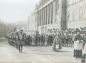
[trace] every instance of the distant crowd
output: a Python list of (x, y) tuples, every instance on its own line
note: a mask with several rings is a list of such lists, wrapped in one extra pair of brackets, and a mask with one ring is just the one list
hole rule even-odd
[[(48, 45), (51, 46), (55, 42), (55, 40), (57, 38), (61, 40), (62, 43), (62, 46), (68, 47), (69, 46), (72, 47), (74, 43), (74, 40), (73, 39), (74, 39), (74, 35), (77, 33), (77, 31), (80, 31), (80, 34), (86, 34), (86, 30), (83, 28), (78, 29), (77, 27), (76, 29), (68, 29), (68, 30), (58, 30), (56, 33), (53, 34), (39, 34), (39, 32), (36, 31), (35, 34), (32, 35), (28, 35), (28, 34), (24, 33), (24, 30), (22, 30), (23, 31), (23, 35), (22, 38), (23, 38), (23, 43), (24, 45), (28, 45), (31, 46), (31, 45), (35, 45), (35, 46), (43, 46), (43, 45)], [(20, 38), (19, 36), (20, 35), (20, 31), (18, 29), (15, 28), (14, 31), (7, 34), (7, 38), (8, 38), (9, 42), (12, 45), (16, 43), (16, 41), (19, 41)], [(15, 41), (15, 40), (17, 40)]]
[[(30, 45), (31, 46), (31, 45), (35, 45), (35, 46), (43, 46), (43, 45), (48, 45), (51, 46), (55, 40), (55, 37), (57, 37), (58, 36), (58, 39), (61, 39), (62, 41), (63, 46), (72, 46), (73, 45), (73, 40), (72, 39), (73, 39), (73, 37), (76, 31), (69, 29), (64, 31), (57, 31), (55, 34), (39, 34), (39, 32), (36, 31), (35, 34), (32, 35), (28, 35), (28, 34), (24, 33), (24, 31), (23, 32), (24, 35), (23, 35), (23, 42), (24, 42), (24, 45)], [(15, 42), (16, 39), (18, 41), (19, 40), (19, 36), (20, 34), (19, 33), (21, 32), (15, 28), (14, 31), (7, 34), (8, 40), (12, 40), (8, 42), (11, 44), (11, 43), (17, 43)], [(58, 35), (59, 35), (59, 36)]]
[(21, 28), (21, 30), (17, 30), (16, 27), (13, 32), (7, 34), (9, 35), (6, 36), (8, 39), (9, 44), (16, 47), (17, 49), (18, 47), (20, 52), (22, 50), (22, 46), (26, 46), (24, 45), (31, 46), (53, 46), (53, 49), (56, 50), (56, 45), (60, 45), (57, 47), (60, 49), (63, 47), (74, 47), (74, 57), (77, 58), (81, 58), (83, 63), (84, 61), (85, 63), (86, 49), (86, 28), (81, 28), (71, 29), (63, 30), (59, 30), (54, 34), (39, 34), (39, 32), (34, 33), (36, 34), (30, 35), (29, 35), (25, 33), (24, 32)]

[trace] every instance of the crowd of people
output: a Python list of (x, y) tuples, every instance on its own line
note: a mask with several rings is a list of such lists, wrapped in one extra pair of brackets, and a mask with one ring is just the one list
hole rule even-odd
[[(14, 41), (16, 44), (15, 40), (17, 40), (18, 41), (20, 37), (17, 35), (21, 35), (19, 33), (22, 31), (23, 31), (23, 34), (24, 34), (23, 39), (24, 45), (29, 45), (29, 46), (33, 45), (38, 46), (44, 46), (45, 45), (52, 46), (52, 45), (55, 40), (56, 43), (55, 38), (56, 40), (56, 36), (57, 38), (62, 40), (62, 45), (66, 47), (68, 46), (72, 46), (73, 44), (73, 39), (72, 41), (73, 35), (73, 31), (70, 32), (69, 30), (67, 31), (68, 30), (64, 31), (59, 31), (54, 34), (39, 34), (39, 32), (35, 32), (35, 34), (31, 35), (29, 35), (25, 33), (24, 32), (23, 30), (20, 30), (20, 31), (16, 29), (14, 29), (14, 31), (8, 34), (8, 38), (11, 39), (13, 40), (11, 41)], [(59, 36), (58, 37), (58, 35), (59, 35)], [(11, 43), (12, 43), (13, 42), (11, 42)]]
[(86, 41), (86, 28), (82, 28), (78, 29), (79, 28), (74, 29), (62, 30), (58, 31), (54, 34), (39, 34), (39, 32), (34, 33), (36, 34), (30, 35), (29, 35), (25, 33), (24, 32), (21, 28), (21, 30), (17, 30), (16, 27), (13, 32), (9, 33), (7, 37), (10, 44), (16, 47), (17, 48), (19, 48), (19, 52), (22, 52), (22, 47), (26, 45), (33, 46), (44, 46), (48, 45), (49, 46), (53, 46), (53, 49), (56, 50), (56, 45), (58, 44), (59, 45), (59, 49), (61, 49), (63, 47), (74, 47), (74, 57), (77, 58), (82, 58), (82, 61), (85, 62), (86, 50), (86, 43), (85, 45)]
[(6, 37), (8, 40), (9, 44), (15, 47), (19, 50), (20, 54), (22, 51), (22, 47), (24, 46), (24, 42), (26, 37), (25, 32), (24, 34), (23, 29), (18, 30), (15, 28), (14, 27), (14, 31), (10, 33), (8, 33)]

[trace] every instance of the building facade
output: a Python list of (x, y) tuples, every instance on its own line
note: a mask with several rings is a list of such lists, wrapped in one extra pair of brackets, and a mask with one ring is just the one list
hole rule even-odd
[(75, 28), (86, 27), (86, 3), (85, 5), (86, 1), (86, 0), (68, 0), (67, 7), (67, 18), (68, 16), (67, 22), (68, 28)]
[(36, 14), (36, 18), (38, 30), (40, 33), (51, 33), (54, 31), (52, 30), (57, 30), (61, 28), (60, 24), (61, 22), (61, 5), (60, 7), (61, 3), (61, 0), (40, 0), (40, 2), (38, 6), (37, 5)]
[(36, 17), (35, 17), (37, 24), (37, 30), (41, 33), (39, 34), (44, 33), (53, 33), (55, 31), (61, 30), (65, 30), (69, 28), (74, 28), (85, 27), (86, 25), (85, 21), (86, 17), (85, 18), (86, 12), (86, 8), (85, 10), (86, 3), (85, 5), (86, 1), (84, 0), (40, 0), (39, 4), (37, 5), (35, 13)]

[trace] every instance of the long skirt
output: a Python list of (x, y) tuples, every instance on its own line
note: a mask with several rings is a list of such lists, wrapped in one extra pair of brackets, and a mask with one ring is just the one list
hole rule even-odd
[(74, 57), (77, 58), (82, 58), (82, 50), (74, 50)]

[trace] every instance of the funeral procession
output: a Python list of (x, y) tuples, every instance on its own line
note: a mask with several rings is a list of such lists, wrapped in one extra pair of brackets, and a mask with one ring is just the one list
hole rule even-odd
[(0, 63), (86, 63), (86, 0), (0, 0)]

